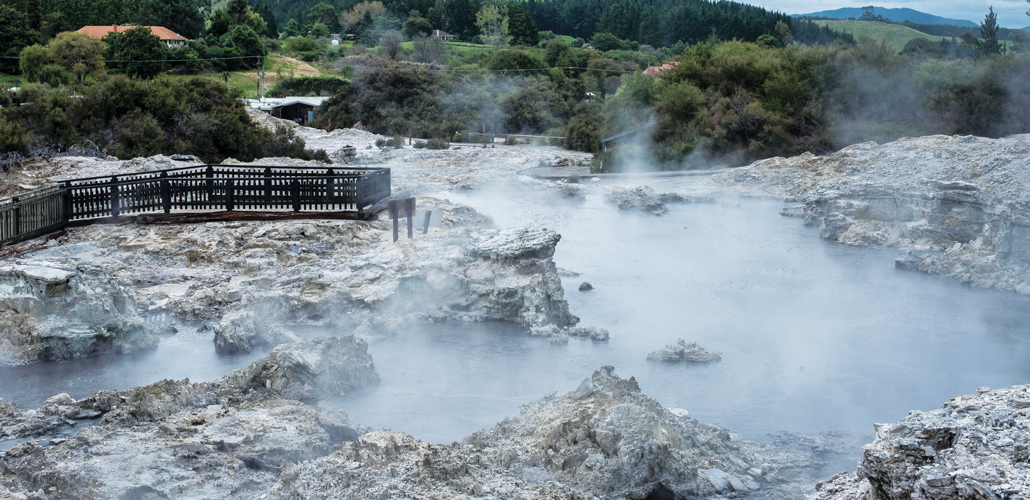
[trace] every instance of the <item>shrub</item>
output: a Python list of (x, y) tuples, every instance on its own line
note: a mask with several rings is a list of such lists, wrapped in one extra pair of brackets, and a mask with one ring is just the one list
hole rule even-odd
[(404, 139), (400, 135), (396, 135), (390, 139), (377, 139), (375, 143), (377, 147), (382, 148), (380, 149), (393, 148), (398, 149), (403, 147), (404, 143)]
[(412, 146), (416, 149), (421, 149), (426, 147), (428, 142), (424, 141), (415, 141), (414, 145)]
[(316, 150), (307, 150), (306, 152), (311, 159), (324, 163), (331, 163), (330, 159), (327, 152), (323, 149), (318, 149)]
[(425, 148), (429, 149), (440, 150), (449, 149), (450, 144), (442, 139), (432, 138), (427, 141)]
[(518, 141), (515, 135), (507, 135), (504, 142), (505, 145), (514, 145), (518, 144)]

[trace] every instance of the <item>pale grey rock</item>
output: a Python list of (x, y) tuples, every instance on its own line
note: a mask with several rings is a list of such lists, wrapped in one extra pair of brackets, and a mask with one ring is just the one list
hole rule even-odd
[(579, 326), (566, 328), (565, 331), (569, 336), (582, 337), (586, 337), (598, 341), (605, 341), (609, 340), (609, 333), (607, 329), (590, 325), (592, 326)]
[(705, 363), (716, 362), (722, 360), (719, 354), (710, 352), (697, 345), (696, 343), (688, 343), (683, 339), (678, 339), (677, 343), (666, 347), (660, 350), (648, 354), (647, 359), (651, 361), (676, 362)]
[(141, 316), (129, 292), (101, 268), (84, 263), (77, 266), (58, 265), (53, 263), (15, 260), (0, 264), (0, 364), (19, 364), (45, 360), (72, 359), (106, 351), (130, 352), (155, 346), (158, 341)]
[(808, 498), (823, 500), (962, 499), (967, 500), (1022, 498), (1030, 491), (1030, 432), (1030, 418), (1025, 410), (1030, 407), (1030, 386), (1022, 385), (994, 391), (986, 390), (973, 395), (954, 398), (939, 409), (927, 412), (914, 411), (896, 424), (876, 424), (876, 441), (865, 446), (863, 456), (855, 473), (840, 474), (820, 485), (817, 492)]
[(635, 210), (647, 212), (657, 215), (661, 215), (668, 212), (665, 202), (658, 196), (650, 186), (640, 186), (639, 187), (624, 189), (617, 189), (610, 192), (606, 195), (606, 199), (609, 203), (613, 203), (621, 210)]
[(280, 345), (286, 343), (299, 342), (300, 340), (294, 333), (281, 325), (271, 324), (266, 320), (259, 318), (255, 311), (235, 311), (227, 314), (213, 327), (216, 350), (221, 353), (234, 354), (232, 353), (250, 352), (257, 348)]
[[(596, 372), (575, 391), (560, 397), (550, 396), (521, 407), (519, 417), (504, 420), (494, 428), (480, 431), (453, 445), (433, 445), (393, 431), (368, 433), (329, 456), (291, 467), (267, 493), (268, 498), (303, 498), (394, 497), (398, 491), (415, 498), (541, 498), (545, 499), (600, 498), (641, 498), (664, 489), (681, 498), (714, 495), (726, 490), (723, 484), (737, 484), (747, 491), (745, 479), (758, 485), (764, 480), (749, 476), (750, 463), (758, 460), (730, 439), (727, 431), (675, 415), (641, 392), (634, 379), (625, 380), (616, 376), (610, 366)], [(725, 475), (713, 478), (700, 472), (717, 470)]]
[(53, 499), (160, 498), (253, 498), (277, 481), (283, 467), (329, 454), (345, 440), (353, 440), (370, 429), (351, 423), (345, 414), (325, 404), (310, 406), (289, 397), (328, 397), (379, 381), (363, 341), (346, 336), (280, 346), (271, 355), (214, 382), (165, 381), (123, 391), (101, 391), (77, 402), (64, 394), (49, 399), (42, 409), (19, 412), (15, 406), (0, 400), (0, 439), (53, 435), (79, 413), (88, 412), (100, 421), (71, 437), (30, 440), (0, 453), (0, 495), (31, 497), (38, 491)]
[(1025, 167), (1026, 151), (1030, 150), (1030, 134), (994, 139), (960, 136), (934, 136), (904, 139), (886, 144), (867, 143), (854, 145), (823, 157), (808, 153), (791, 158), (771, 158), (709, 178), (708, 185), (750, 196), (775, 196), (805, 203), (805, 208), (789, 207), (782, 214), (805, 217), (806, 224), (818, 226), (822, 238), (844, 244), (894, 247), (907, 251), (895, 267), (945, 276), (974, 286), (999, 288), (1030, 295), (1030, 194), (1030, 174)]

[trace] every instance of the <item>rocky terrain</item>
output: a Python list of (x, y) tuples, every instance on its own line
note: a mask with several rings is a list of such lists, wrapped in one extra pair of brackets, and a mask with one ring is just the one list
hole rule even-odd
[(791, 158), (772, 158), (710, 178), (708, 185), (746, 195), (774, 196), (804, 204), (785, 210), (783, 214), (803, 217), (806, 224), (819, 226), (821, 237), (844, 244), (886, 246), (900, 249), (897, 267), (946, 276), (974, 286), (997, 288), (1030, 294), (1030, 171), (1027, 158), (1030, 151), (1030, 135), (1017, 135), (999, 139), (953, 136), (909, 138), (882, 145), (871, 143), (853, 145), (827, 156), (806, 154)]
[[(66, 394), (55, 395), (40, 409), (22, 411), (0, 399), (0, 437), (22, 439), (22, 443), (0, 453), (0, 498), (96, 499), (119, 498), (199, 498), (250, 497), (277, 482), (283, 461), (300, 461), (328, 454), (344, 440), (352, 440), (369, 429), (350, 423), (345, 414), (324, 404), (312, 406), (302, 401), (342, 394), (380, 380), (363, 340), (348, 336), (282, 345), (265, 358), (209, 384), (168, 380), (124, 391), (101, 391), (77, 401)], [(52, 437), (56, 430), (90, 421), (94, 423), (78, 432)]]
[(862, 459), (855, 473), (841, 473), (819, 485), (811, 500), (885, 500), (906, 499), (921, 500), (966, 499), (970, 500), (1024, 498), (1030, 495), (1030, 418), (1026, 415), (1030, 404), (1030, 386), (1022, 385), (994, 391), (982, 388), (974, 395), (953, 398), (939, 409), (927, 412), (913, 411), (897, 424), (877, 424), (875, 442), (865, 446)]
[(650, 361), (701, 363), (707, 363), (721, 361), (721, 355), (708, 351), (694, 343), (688, 343), (683, 339), (678, 339), (676, 344), (669, 345), (664, 348), (649, 354), (647, 358)]

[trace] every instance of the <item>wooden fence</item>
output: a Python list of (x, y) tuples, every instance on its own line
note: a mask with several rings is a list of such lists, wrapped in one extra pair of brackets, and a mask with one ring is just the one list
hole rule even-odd
[(366, 210), (390, 195), (390, 170), (386, 168), (324, 168), (257, 166), (204, 165), (142, 173), (68, 180), (51, 187), (0, 200), (0, 244), (16, 243), (60, 228), (72, 221), (86, 221), (157, 212), (170, 213), (190, 213), (220, 211), (307, 212), (354, 212), (357, 218), (366, 218)]

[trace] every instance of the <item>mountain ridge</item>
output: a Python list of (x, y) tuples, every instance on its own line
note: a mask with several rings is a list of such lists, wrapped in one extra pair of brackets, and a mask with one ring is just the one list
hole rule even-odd
[[(874, 7), (874, 14), (881, 15), (886, 19), (899, 23), (906, 20), (919, 24), (942, 24), (976, 28), (980, 26), (972, 21), (946, 18), (908, 8), (894, 8)], [(857, 19), (862, 16), (862, 9), (858, 7), (852, 8), (843, 8), (803, 14), (793, 14), (794, 17), (823, 17), (837, 19), (847, 19), (851, 17)]]

